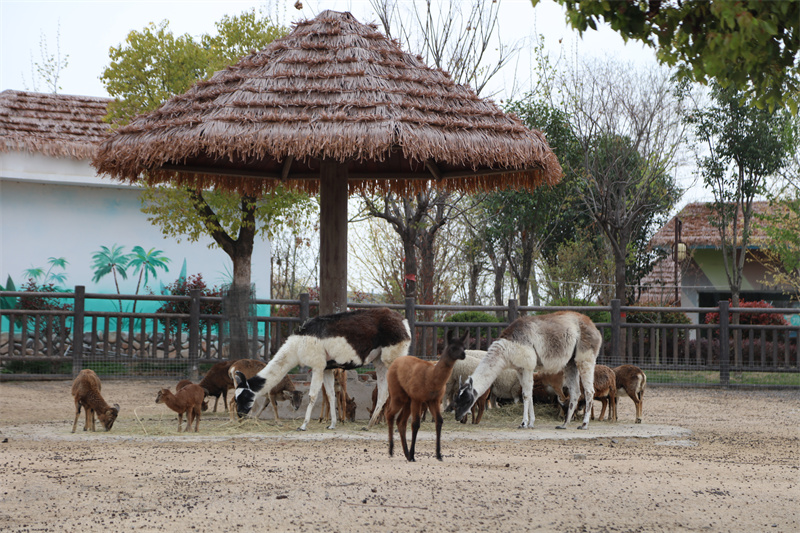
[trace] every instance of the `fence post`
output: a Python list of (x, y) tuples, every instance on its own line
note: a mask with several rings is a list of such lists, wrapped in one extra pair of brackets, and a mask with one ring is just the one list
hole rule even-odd
[(409, 347), (409, 354), (414, 354), (415, 336), (415, 316), (416, 311), (415, 306), (415, 298), (411, 297), (405, 297), (405, 314), (409, 325), (411, 337), (411, 343)]
[(73, 338), (72, 347), (73, 351), (72, 366), (72, 371), (74, 379), (82, 369), (83, 343), (85, 311), (85, 286), (75, 286), (75, 293), (73, 319)]
[(729, 386), (730, 382), (730, 346), (729, 342), (730, 334), (729, 324), (730, 326), (729, 301), (719, 301), (719, 318), (720, 330), (719, 334), (720, 340), (720, 384), (723, 386)]
[(508, 304), (508, 322), (510, 323), (518, 318), (518, 299), (509, 299)]
[(621, 301), (618, 299), (612, 299), (611, 304), (611, 360), (615, 366), (622, 363), (623, 361), (621, 354)]
[(305, 323), (308, 319), (310, 314), (310, 297), (308, 293), (302, 293), (299, 295), (300, 305), (300, 317), (301, 325)]
[(198, 380), (199, 374), (198, 357), (199, 359), (200, 315), (200, 299), (202, 292), (200, 289), (191, 289), (189, 295), (191, 299), (190, 304), (189, 333), (189, 351), (188, 355), (190, 370), (190, 379), (194, 382)]

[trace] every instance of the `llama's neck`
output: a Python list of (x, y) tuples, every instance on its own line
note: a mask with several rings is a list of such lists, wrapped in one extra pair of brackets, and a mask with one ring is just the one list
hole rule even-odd
[(300, 364), (299, 357), (308, 342), (308, 337), (301, 335), (294, 335), (289, 337), (286, 341), (265, 367), (259, 372), (255, 374), (265, 380), (263, 387), (258, 391), (256, 391), (256, 397), (267, 395), (288, 373), (291, 369)]
[(504, 339), (499, 339), (490, 346), (486, 355), (480, 362), (471, 376), (473, 383), (473, 388), (479, 397), (485, 393), (491, 386), (500, 374), (507, 366), (507, 362), (505, 355), (508, 341)]

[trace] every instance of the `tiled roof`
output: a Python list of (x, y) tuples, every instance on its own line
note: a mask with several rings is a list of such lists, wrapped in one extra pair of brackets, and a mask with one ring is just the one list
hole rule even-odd
[[(710, 248), (717, 249), (721, 247), (718, 229), (711, 222), (712, 209), (710, 203), (689, 203), (676, 215), (682, 221), (681, 240), (689, 249), (696, 248)], [(672, 249), (675, 241), (675, 216), (668, 223), (656, 232), (650, 242), (652, 247), (659, 248)], [(767, 238), (764, 232), (759, 226), (758, 221), (754, 219), (753, 230), (750, 239), (750, 247), (761, 247)], [(758, 201), (753, 203), (754, 214), (767, 214), (772, 208), (767, 201)], [(741, 229), (741, 212), (739, 225)]]
[(109, 125), (103, 121), (107, 106), (111, 99), (95, 97), (51, 94), (7, 90), (0, 92), (0, 152), (17, 151), (25, 151), (59, 157), (70, 157), (78, 159), (91, 159), (96, 149), (96, 144), (108, 135)]
[[(643, 289), (637, 300), (637, 304), (646, 305), (662, 305), (666, 306), (675, 304), (675, 263), (670, 255), (658, 261), (653, 267), (652, 271), (641, 279), (640, 283)], [(682, 273), (679, 270), (678, 278), (680, 281)]]

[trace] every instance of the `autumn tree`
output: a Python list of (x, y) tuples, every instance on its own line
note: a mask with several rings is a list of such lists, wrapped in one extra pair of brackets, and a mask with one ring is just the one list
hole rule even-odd
[[(732, 296), (731, 301), (733, 307), (738, 307), (746, 254), (752, 234), (754, 221), (753, 202), (767, 192), (767, 179), (779, 171), (786, 163), (787, 149), (790, 145), (788, 117), (780, 110), (772, 111), (749, 105), (742, 92), (730, 87), (725, 89), (715, 83), (712, 87), (713, 104), (706, 109), (696, 110), (687, 116), (687, 122), (693, 126), (697, 137), (703, 143), (707, 153), (698, 157), (698, 166), (705, 185), (714, 195), (712, 204), (713, 218), (712, 222), (719, 234), (725, 270)], [(738, 316), (734, 315), (732, 320), (736, 323)]]
[[(216, 24), (217, 35), (202, 35), (198, 40), (187, 34), (175, 36), (170, 29), (168, 21), (149, 25), (140, 31), (130, 31), (124, 43), (110, 49), (111, 62), (100, 75), (108, 92), (115, 100), (109, 106), (108, 120), (115, 124), (126, 124), (134, 115), (155, 109), (172, 96), (184, 93), (196, 81), (210, 77), (214, 72), (234, 62), (242, 55), (254, 49), (261, 49), (276, 38), (286, 34), (287, 30), (272, 23), (270, 19), (251, 10), (234, 17), (226, 16)], [(232, 357), (241, 357), (247, 354), (245, 323), (251, 286), (251, 258), (256, 236), (268, 237), (278, 224), (290, 220), (308, 206), (308, 197), (279, 188), (267, 196), (259, 198), (228, 193), (168, 187), (147, 187), (142, 195), (144, 209), (152, 222), (160, 226), (164, 235), (194, 241), (208, 235), (233, 261), (233, 277), (230, 291), (237, 302), (230, 310), (233, 346)]]
[[(750, 102), (762, 107), (786, 106), (796, 114), (800, 100), (800, 70), (797, 57), (800, 50), (800, 1), (726, 0), (683, 0), (676, 3), (659, 0), (600, 1), (555, 0), (565, 7), (568, 22), (582, 33), (589, 29), (597, 29), (598, 22), (605, 22), (626, 40), (632, 39), (654, 48), (659, 62), (676, 69), (680, 76), (705, 84), (713, 80), (722, 88), (738, 91)], [(534, 6), (541, 0), (532, 0)]]

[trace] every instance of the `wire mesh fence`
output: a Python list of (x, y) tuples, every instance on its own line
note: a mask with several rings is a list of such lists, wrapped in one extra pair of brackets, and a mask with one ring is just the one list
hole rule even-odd
[[(252, 294), (210, 297), (196, 291), (187, 296), (86, 294), (82, 286), (69, 293), (46, 293), (0, 292), (0, 380), (69, 379), (83, 368), (91, 368), (103, 377), (163, 377), (196, 379), (220, 360), (247, 358), (269, 360), (296, 328), (317, 314), (318, 304), (305, 293), (297, 300), (253, 299)], [(800, 334), (800, 308), (730, 308), (727, 301), (710, 308), (623, 307), (615, 300), (610, 306), (574, 307), (518, 307), (513, 299), (505, 306), (418, 306), (412, 298), (400, 305), (352, 303), (349, 308), (390, 307), (407, 317), (413, 336), (411, 355), (433, 360), (441, 350), (448, 331), (461, 335), (466, 328), (470, 330), (471, 348), (486, 350), (510, 322), (523, 315), (569, 310), (585, 313), (595, 322), (605, 341), (597, 362), (611, 367), (632, 363), (646, 372), (648, 384), (707, 386), (800, 387), (800, 367), (798, 363), (798, 338)]]

